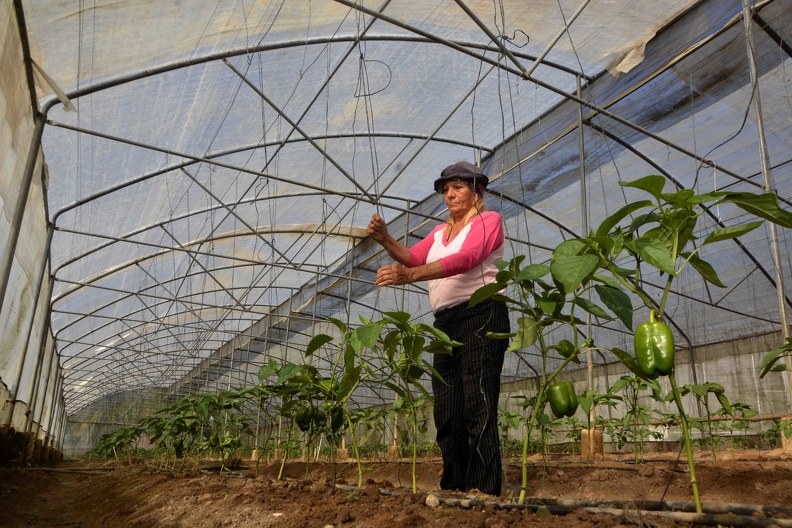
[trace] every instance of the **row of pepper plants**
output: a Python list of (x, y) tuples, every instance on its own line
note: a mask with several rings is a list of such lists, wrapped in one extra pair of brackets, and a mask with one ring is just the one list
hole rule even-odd
[[(542, 357), (538, 395), (525, 401), (526, 412), (530, 413), (522, 453), (522, 485), (519, 502), (524, 502), (528, 476), (527, 458), (532, 428), (543, 426), (547, 418), (543, 411), (548, 402), (555, 417), (571, 416), (579, 403), (570, 382), (562, 380), (563, 369), (587, 352), (598, 350), (614, 355), (638, 378), (659, 390), (656, 380), (663, 375), (668, 377), (671, 390), (663, 399), (676, 405), (689, 467), (691, 484), (697, 511), (702, 512), (695, 472), (689, 422), (681, 400), (687, 393), (698, 394), (678, 387), (674, 374), (675, 346), (673, 332), (662, 320), (673, 282), (684, 268), (690, 266), (710, 285), (725, 288), (713, 266), (699, 256), (701, 249), (712, 244), (738, 238), (761, 226), (765, 219), (792, 228), (792, 213), (779, 207), (777, 196), (771, 193), (719, 192), (696, 194), (691, 188), (664, 193), (666, 178), (654, 175), (621, 185), (647, 192), (649, 198), (629, 203), (605, 219), (598, 228), (584, 237), (565, 241), (556, 247), (548, 264), (525, 263), (524, 255), (497, 263), (499, 270), (495, 282), (478, 290), (471, 299), (472, 306), (490, 297), (505, 300), (518, 315), (516, 332), (504, 335), (490, 334), (494, 338), (511, 338), (510, 351), (536, 346)], [(598, 348), (592, 338), (585, 335), (587, 313), (601, 323), (618, 319), (634, 336), (632, 353), (618, 348)], [(732, 204), (760, 219), (738, 225), (712, 228), (703, 240), (697, 237), (700, 217), (725, 204)], [(648, 268), (659, 271), (666, 280), (659, 300), (649, 296), (644, 278)], [(634, 327), (632, 298), (636, 298), (649, 313), (649, 320)], [(573, 339), (550, 342), (550, 336), (564, 328)], [(554, 369), (549, 369), (551, 354), (558, 354), (562, 361)], [(776, 353), (778, 358), (789, 352), (789, 343)], [(727, 397), (720, 397), (725, 407), (729, 405)]]
[[(613, 452), (625, 452), (629, 446), (637, 463), (643, 460), (645, 449), (649, 441), (665, 441), (669, 427), (679, 422), (679, 414), (660, 410), (668, 400), (661, 393), (661, 388), (657, 380), (645, 380), (631, 373), (620, 377), (603, 395), (591, 389), (572, 396), (570, 409), (575, 408), (574, 400), (578, 400), (586, 420), (580, 420), (576, 414), (558, 412), (552, 408), (553, 395), (549, 394), (552, 416), (541, 410), (538, 419), (539, 433), (530, 440), (529, 454), (542, 453), (547, 464), (552, 442), (556, 452), (567, 452), (570, 448), (575, 455), (575, 446), (580, 444), (582, 432), (594, 427), (602, 431)], [(751, 430), (751, 419), (759, 414), (749, 406), (740, 402), (730, 402), (722, 386), (715, 383), (686, 384), (679, 388), (683, 396), (692, 394), (703, 403), (707, 414), (689, 418), (690, 427), (700, 432), (695, 442), (700, 450), (710, 451), (717, 462), (717, 452), (724, 447), (730, 447), (733, 459), (736, 446), (762, 445), (772, 449), (786, 424), (776, 418), (768, 429)], [(528, 418), (525, 413), (509, 411), (501, 408), (499, 414), (499, 426), (505, 458), (510, 458), (514, 451), (514, 441), (510, 438), (512, 430), (517, 432), (527, 424)], [(597, 410), (608, 409), (608, 415), (596, 414), (591, 424), (589, 412), (596, 406)], [(532, 408), (535, 400), (531, 398), (521, 398), (520, 407)], [(621, 416), (612, 416), (611, 409), (620, 406)], [(712, 411), (711, 397), (721, 405)]]
[[(489, 336), (511, 339), (509, 351), (537, 347), (542, 357), (539, 386), (536, 396), (523, 398), (521, 418), (527, 423), (522, 452), (522, 489), (519, 502), (524, 502), (527, 479), (527, 456), (533, 428), (544, 431), (551, 419), (544, 411), (548, 403), (556, 419), (571, 419), (580, 404), (587, 415), (595, 405), (607, 405), (614, 395), (576, 394), (570, 382), (563, 379), (562, 371), (590, 350), (611, 353), (631, 371), (633, 379), (625, 384), (645, 384), (659, 400), (675, 403), (678, 411), (674, 419), (681, 426), (697, 510), (701, 509), (693, 461), (689, 421), (682, 404), (683, 396), (714, 393), (728, 414), (735, 413), (723, 392), (713, 385), (704, 388), (678, 387), (674, 375), (674, 339), (663, 317), (673, 281), (689, 265), (713, 286), (725, 287), (712, 266), (698, 255), (704, 246), (737, 238), (759, 227), (765, 219), (792, 228), (792, 214), (780, 208), (776, 195), (732, 192), (695, 193), (687, 189), (665, 194), (663, 176), (649, 176), (623, 185), (647, 192), (651, 199), (633, 201), (607, 218), (588, 236), (563, 242), (553, 251), (549, 264), (526, 264), (524, 255), (500, 263), (496, 282), (479, 289), (470, 300), (472, 305), (489, 298), (504, 299), (518, 315), (516, 332)], [(245, 401), (255, 402), (259, 418), (264, 415), (270, 432), (279, 416), (289, 419), (286, 445), (291, 445), (294, 424), (306, 438), (306, 446), (326, 437), (333, 446), (366, 420), (368, 410), (350, 407), (350, 398), (360, 385), (389, 388), (397, 396), (392, 411), (404, 415), (412, 447), (414, 492), (418, 440), (427, 428), (425, 412), (432, 400), (421, 379), (436, 373), (426, 355), (451, 352), (456, 343), (432, 326), (413, 323), (408, 312), (388, 312), (380, 320), (361, 319), (361, 324), (354, 328), (337, 319), (330, 319), (337, 332), (316, 335), (307, 346), (304, 364), (270, 362), (259, 371), (260, 384), (234, 394), (192, 395), (136, 426), (178, 458), (188, 452), (220, 454), (224, 465), (244, 434), (251, 434), (253, 425), (241, 408)], [(632, 353), (618, 348), (599, 348), (586, 332), (585, 315), (591, 315), (601, 324), (618, 320), (634, 337)], [(762, 219), (742, 224), (712, 229), (702, 241), (696, 238), (698, 219), (715, 207), (730, 203)], [(659, 270), (666, 279), (659, 301), (647, 294), (643, 278), (647, 267)], [(781, 369), (781, 359), (792, 352), (791, 341), (768, 354), (761, 374)], [(330, 346), (331, 369), (327, 373), (307, 363), (316, 352)], [(650, 319), (634, 328), (632, 298), (637, 298)], [(657, 378), (667, 376), (672, 390), (662, 397)], [(362, 484), (359, 443), (353, 433), (351, 438)], [(644, 414), (632, 414), (624, 424), (626, 429), (645, 418)], [(256, 446), (261, 444), (260, 423), (256, 423)], [(572, 339), (551, 340), (560, 331)], [(554, 353), (559, 356), (554, 369), (548, 368)], [(638, 440), (638, 429), (631, 429), (632, 440)], [(283, 441), (278, 427), (277, 445)], [(131, 432), (115, 439), (127, 440)], [(380, 426), (366, 426), (370, 432)]]
[[(244, 437), (255, 437), (255, 446), (272, 446), (288, 453), (298, 445), (309, 447), (324, 439), (334, 448), (340, 447), (347, 436), (352, 440), (361, 486), (363, 473), (359, 444), (366, 444), (374, 434), (385, 435), (385, 419), (393, 423), (406, 425), (399, 430), (400, 442), (411, 449), (413, 490), (417, 492), (416, 469), (420, 441), (428, 431), (428, 411), (433, 399), (421, 380), (429, 374), (438, 376), (426, 356), (439, 353), (448, 353), (458, 344), (430, 325), (411, 323), (411, 315), (404, 312), (388, 312), (379, 320), (363, 319), (356, 329), (339, 320), (329, 319), (337, 331), (335, 335), (317, 334), (305, 349), (305, 362), (301, 364), (271, 360), (259, 369), (257, 386), (211, 394), (192, 394), (132, 426), (123, 428), (100, 438), (92, 453), (95, 457), (130, 457), (140, 438), (145, 435), (156, 447), (166, 466), (192, 458), (196, 468), (203, 457), (219, 457), (222, 469), (235, 465)], [(397, 399), (388, 409), (350, 407), (350, 398), (361, 383), (389, 389)], [(332, 347), (331, 368), (325, 373), (308, 363), (317, 351), (326, 346)], [(287, 456), (282, 456), (281, 475)], [(371, 360), (371, 351), (375, 351), (377, 360)], [(282, 418), (286, 418), (286, 428), (281, 428)]]

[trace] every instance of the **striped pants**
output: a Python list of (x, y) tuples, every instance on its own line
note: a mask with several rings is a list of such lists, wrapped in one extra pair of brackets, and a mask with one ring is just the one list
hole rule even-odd
[(501, 371), (508, 340), (493, 340), (485, 337), (487, 332), (509, 332), (508, 308), (503, 301), (487, 300), (470, 309), (466, 303), (438, 311), (435, 315), (435, 326), (463, 345), (454, 348), (452, 355), (435, 354), (433, 365), (442, 379), (432, 378), (434, 398), (434, 418), (437, 431), (437, 441), (443, 457), (443, 471), (440, 484), (442, 489), (477, 490), (497, 496), (501, 493), (502, 473), (497, 418)]

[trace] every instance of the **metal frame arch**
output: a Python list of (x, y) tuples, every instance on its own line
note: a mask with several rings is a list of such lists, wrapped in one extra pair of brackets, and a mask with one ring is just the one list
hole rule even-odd
[[(284, 267), (298, 272), (303, 271), (301, 267), (319, 267), (319, 265), (304, 263), (298, 268), (229, 255), (219, 255), (204, 251), (192, 251), (185, 248), (213, 242), (217, 240), (222, 240), (251, 235), (244, 230), (245, 235), (237, 234), (241, 231), (230, 232), (194, 240), (186, 243), (179, 247), (174, 247), (132, 240), (125, 240), (115, 237), (63, 229), (55, 229), (60, 231), (111, 239), (120, 242), (126, 242), (132, 244), (148, 246), (160, 249), (161, 251), (146, 254), (117, 265), (93, 276), (86, 281), (79, 282), (74, 291), (98, 281), (129, 267), (168, 254), (180, 252), (213, 257), (255, 265), (279, 267)], [(269, 226), (263, 226), (256, 231), (283, 234), (299, 234), (314, 233), (315, 231), (291, 228), (287, 229), (273, 228)], [(54, 305), (74, 292), (67, 290), (53, 297), (52, 304)], [(361, 239), (366, 237), (335, 232), (327, 232), (323, 234), (338, 236), (343, 236), (355, 239)], [(53, 276), (56, 281), (67, 282), (71, 281)]]

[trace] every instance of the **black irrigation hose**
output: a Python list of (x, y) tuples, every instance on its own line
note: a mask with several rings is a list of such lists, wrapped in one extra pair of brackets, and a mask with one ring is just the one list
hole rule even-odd
[[(600, 508), (629, 510), (636, 508), (640, 510), (648, 511), (695, 512), (695, 504), (691, 502), (635, 500), (629, 501), (607, 500), (549, 499), (525, 499), (539, 505), (545, 504), (557, 506)], [(777, 515), (783, 515), (792, 518), (792, 508), (759, 505), (741, 504), (703, 503), (702, 506), (705, 513), (710, 514), (731, 514), (743, 516), (758, 516), (769, 517)]]
[[(644, 525), (646, 520), (661, 518), (703, 526), (729, 526), (735, 528), (792, 528), (792, 519), (778, 519), (766, 517), (768, 515), (783, 515), (792, 516), (792, 508), (772, 507), (757, 505), (741, 505), (703, 504), (706, 513), (697, 514), (694, 503), (645, 501), (602, 501), (559, 499), (529, 499), (526, 504), (507, 503), (474, 499), (464, 499), (443, 497), (436, 493), (430, 493), (436, 496), (441, 504), (465, 509), (480, 508), (490, 508), (507, 510), (518, 509), (543, 510), (555, 515), (565, 515), (581, 510), (593, 514), (608, 514), (628, 523)], [(384, 496), (394, 496), (406, 494), (404, 492), (381, 489), (380, 494)], [(357, 490), (354, 486), (335, 485), (337, 489), (350, 492)], [(663, 511), (656, 508), (671, 508), (679, 511)]]
[[(640, 469), (636, 467), (596, 466), (593, 464), (580, 463), (574, 464), (558, 464), (546, 465), (536, 463), (538, 464), (529, 464), (529, 467), (541, 469), (542, 468), (565, 469), (591, 469), (604, 470), (627, 471), (636, 472)], [(675, 473), (686, 473), (689, 471), (685, 468), (678, 468), (674, 467), (669, 470)], [(504, 464), (505, 467), (517, 468), (521, 467), (521, 464), (515, 463)], [(670, 465), (674, 465), (674, 461), (656, 461), (666, 463)]]
[(90, 468), (91, 467), (75, 468), (60, 468), (38, 467), (32, 467), (28, 468), (22, 468), (26, 471), (38, 471), (52, 473), (92, 474), (96, 475), (105, 472), (113, 471), (117, 468), (112, 467)]

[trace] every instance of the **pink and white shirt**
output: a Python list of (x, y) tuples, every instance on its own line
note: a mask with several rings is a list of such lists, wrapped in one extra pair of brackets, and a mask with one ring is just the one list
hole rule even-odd
[(434, 312), (468, 301), (474, 292), (483, 285), (495, 282), (495, 277), (498, 271), (493, 262), (503, 258), (503, 250), (504, 236), (501, 215), (492, 211), (486, 211), (474, 217), (451, 241), (446, 241), (448, 224), (442, 224), (435, 227), (427, 237), (410, 248), (410, 259), (405, 266), (413, 267), (437, 261), (441, 262), (444, 272), (444, 278), (428, 281), (430, 304)]

